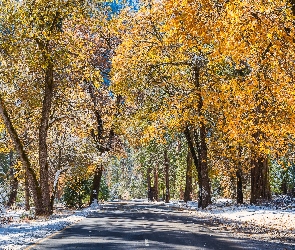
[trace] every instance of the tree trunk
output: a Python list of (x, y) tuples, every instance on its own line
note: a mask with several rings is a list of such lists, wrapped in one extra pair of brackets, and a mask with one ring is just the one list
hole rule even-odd
[(206, 135), (205, 126), (203, 122), (200, 122), (200, 141), (198, 149), (198, 153), (201, 169), (202, 187), (201, 194), (202, 198), (202, 202), (201, 206), (202, 208), (206, 208), (210, 203), (211, 205), (211, 190), (209, 176), (209, 171), (207, 161), (207, 154)]
[(92, 202), (98, 201), (98, 199), (100, 188), (102, 175), (103, 171), (103, 167), (98, 165), (94, 173), (94, 177), (93, 180), (91, 193), (90, 198), (90, 204), (94, 203)]
[[(97, 134), (95, 134), (94, 129), (92, 129), (91, 134), (92, 137), (96, 144), (96, 147), (100, 155), (104, 154), (103, 153), (111, 151), (113, 147), (113, 141), (115, 137), (114, 129), (112, 127), (109, 131), (107, 137), (104, 136), (105, 131), (104, 130), (103, 122), (101, 112), (102, 111), (98, 109), (96, 110), (95, 110), (94, 114), (96, 118), (97, 126)], [(95, 199), (98, 200), (98, 195), (103, 169), (101, 168), (96, 170), (94, 174), (93, 184), (93, 188), (90, 195), (90, 202), (92, 203)], [(96, 93), (96, 88), (93, 83), (85, 81), (87, 91), (90, 95), (94, 107), (98, 107), (99, 101), (99, 97)], [(117, 101), (117, 105), (119, 105), (120, 101), (118, 97)]]
[(191, 134), (191, 132), (187, 126), (184, 133), (186, 137), (191, 154), (193, 160), (196, 167), (197, 172), (198, 176), (198, 184), (199, 188), (198, 199), (198, 206), (199, 208), (202, 207), (202, 184), (201, 171), (199, 159), (196, 151), (194, 145), (193, 140)]
[(10, 175), (10, 190), (9, 199), (7, 203), (7, 206), (10, 207), (15, 203), (17, 195), (18, 190), (18, 186), (19, 182), (16, 176), (15, 169), (14, 171), (13, 164), (13, 151), (10, 151), (9, 156)]
[(54, 207), (54, 202), (56, 197), (57, 191), (58, 193), (58, 188), (59, 177), (57, 177), (58, 179), (56, 180), (55, 181), (54, 186), (53, 184), (53, 188), (50, 199), (50, 203), (51, 211), (53, 211)]
[(170, 186), (169, 179), (169, 164), (170, 166), (168, 155), (167, 149), (166, 148), (164, 152), (165, 168), (165, 189), (166, 187), (165, 194), (165, 203), (169, 203), (170, 199), (170, 189), (169, 184)]
[(252, 160), (251, 177), (251, 194), (250, 203), (255, 204), (259, 202), (260, 201), (266, 201), (271, 199), (270, 187), (269, 176), (269, 172), (268, 159), (265, 157), (256, 157), (258, 158)]
[(16, 150), (19, 155), (23, 165), (28, 174), (29, 183), (32, 191), (35, 207), (35, 211), (36, 215), (48, 215), (52, 213), (50, 203), (49, 179), (48, 170), (48, 164), (47, 159), (48, 155), (47, 148), (47, 141), (46, 143), (48, 128), (48, 124), (51, 108), (53, 93), (53, 65), (50, 61), (47, 67), (45, 77), (45, 87), (41, 118), (39, 130), (39, 157), (40, 179), (40, 185), (39, 185), (36, 174), (31, 165), (27, 155), (19, 138), (17, 133), (12, 124), (11, 120), (5, 107), (2, 99), (0, 96), (0, 113), (7, 129), (14, 144)]
[(187, 160), (186, 177), (186, 183), (184, 195), (184, 200), (185, 202), (193, 200), (192, 199), (192, 155), (190, 150), (189, 149), (187, 156)]
[(28, 211), (30, 210), (30, 192), (29, 188), (28, 175), (28, 174), (26, 170), (25, 177), (25, 210)]
[(241, 169), (238, 169), (236, 172), (237, 181), (236, 185), (237, 191), (237, 204), (243, 204), (243, 192), (242, 187), (243, 189), (242, 184), (243, 184), (242, 181), (242, 173)]
[(282, 181), (280, 189), (281, 189), (281, 193), (284, 195), (287, 195), (288, 191), (288, 186), (287, 181), (288, 173), (287, 171), (289, 170), (284, 169), (282, 173)]
[(151, 182), (151, 169), (149, 166), (147, 169), (147, 180), (148, 196), (148, 201), (152, 201), (152, 197)]
[(9, 115), (5, 107), (2, 97), (0, 95), (0, 114), (7, 130), (13, 142), (15, 149), (19, 156), (22, 162), (25, 171), (27, 171), (30, 184), (31, 191), (33, 196), (35, 208), (35, 214), (38, 215), (43, 215), (42, 197), (41, 192), (42, 192), (38, 182), (36, 174), (31, 165), (27, 155), (20, 140), (16, 131), (14, 128)]
[[(198, 157), (194, 156), (194, 152), (192, 151), (192, 155), (195, 162), (199, 162), (197, 164), (199, 184), (199, 202), (198, 206), (204, 208), (211, 204), (211, 191), (209, 175), (209, 170), (207, 162), (207, 158), (206, 129), (204, 121), (203, 102), (201, 85), (200, 80), (200, 70), (202, 62), (197, 62), (193, 68), (194, 85), (195, 85), (197, 97), (197, 113), (200, 118), (202, 118), (199, 123), (199, 136), (196, 130), (194, 134), (195, 136), (195, 144), (197, 148)], [(191, 142), (192, 146), (188, 145), (192, 150), (193, 144)], [(195, 158), (199, 158), (196, 161)]]
[(10, 188), (9, 198), (7, 204), (8, 207), (14, 206), (12, 205), (15, 203), (17, 195), (18, 189), (18, 185), (19, 183), (17, 177), (16, 179), (14, 172), (13, 174), (13, 170), (11, 170), (12, 174), (11, 172)]
[(53, 63), (50, 61), (47, 67), (45, 77), (45, 89), (42, 110), (41, 120), (39, 130), (39, 157), (40, 179), (40, 184), (42, 192), (43, 214), (48, 215), (52, 213), (50, 199), (49, 177), (48, 166), (48, 154), (47, 143), (48, 127), (51, 110), (53, 94)]
[(158, 201), (159, 197), (158, 196), (158, 167), (156, 164), (156, 167), (154, 169), (154, 191), (155, 189), (154, 196), (154, 200), (157, 201)]
[(57, 169), (59, 169), (55, 174), (53, 186), (51, 195), (50, 202), (51, 211), (53, 211), (54, 206), (54, 202), (58, 192), (58, 186), (60, 175), (68, 169), (70, 167), (68, 167), (61, 169), (62, 159), (62, 152), (61, 148), (59, 149), (58, 158)]

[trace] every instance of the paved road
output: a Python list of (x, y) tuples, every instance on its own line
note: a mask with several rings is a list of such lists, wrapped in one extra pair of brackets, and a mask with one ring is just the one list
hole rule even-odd
[(171, 210), (167, 207), (153, 204), (141, 203), (109, 203), (104, 205), (101, 211), (93, 214), (61, 232), (30, 247), (29, 249), (60, 249), (64, 250), (81, 249), (87, 250), (102, 249), (114, 250), (127, 249), (182, 249), (186, 250), (195, 249), (211, 250), (258, 249), (263, 249), (283, 250), (292, 248), (278, 244), (246, 239), (237, 239), (230, 236), (229, 232), (222, 231), (217, 225), (211, 224), (179, 211)]

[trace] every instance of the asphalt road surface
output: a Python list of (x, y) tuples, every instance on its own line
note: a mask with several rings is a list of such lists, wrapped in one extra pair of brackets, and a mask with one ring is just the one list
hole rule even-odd
[(295, 248), (281, 244), (237, 238), (233, 236), (230, 231), (223, 231), (219, 226), (194, 217), (181, 211), (173, 210), (162, 205), (142, 203), (115, 203), (110, 203), (104, 204), (101, 211), (92, 214), (83, 220), (48, 238), (40, 241), (26, 249), (60, 249), (64, 250), (75, 249), (83, 249), (87, 250), (102, 249), (123, 250), (144, 249), (182, 249), (186, 250), (195, 249), (211, 250), (215, 249), (228, 250), (240, 249), (287, 250)]

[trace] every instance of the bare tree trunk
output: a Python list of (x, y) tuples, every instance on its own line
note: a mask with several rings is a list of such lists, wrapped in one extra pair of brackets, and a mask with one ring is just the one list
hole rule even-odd
[(41, 193), (41, 189), (38, 182), (36, 174), (31, 165), (27, 155), (20, 140), (16, 131), (14, 128), (9, 115), (5, 107), (2, 97), (0, 95), (0, 114), (7, 130), (13, 142), (15, 149), (19, 156), (22, 162), (24, 168), (28, 173), (29, 180), (30, 186), (33, 196), (35, 207), (35, 211), (36, 215), (43, 215), (42, 197)]
[(186, 183), (184, 195), (184, 200), (185, 202), (193, 200), (192, 199), (192, 162), (192, 155), (190, 150), (189, 149), (187, 156), (187, 160), (186, 177)]
[(25, 177), (25, 210), (28, 211), (30, 210), (30, 192), (29, 188), (28, 175), (27, 171), (26, 170)]
[(243, 175), (241, 159), (242, 155), (242, 148), (243, 147), (239, 146), (237, 151), (238, 155), (238, 159), (236, 175), (237, 180), (236, 185), (236, 195), (237, 204), (243, 204)]
[(170, 199), (170, 191), (169, 174), (169, 169), (170, 165), (168, 155), (167, 149), (165, 149), (164, 152), (165, 168), (165, 184), (166, 188), (165, 193), (165, 203), (169, 203)]
[(103, 171), (103, 167), (101, 166), (97, 166), (96, 171), (95, 169), (94, 175), (92, 187), (90, 198), (90, 204), (92, 204), (95, 200), (98, 201), (98, 199), (100, 188), (102, 175)]
[(237, 187), (236, 185), (237, 191), (237, 204), (243, 204), (243, 196), (242, 183), (243, 185), (242, 180), (242, 172), (240, 168), (236, 171), (237, 183)]
[[(189, 147), (191, 151), (194, 162), (196, 166), (198, 172), (199, 192), (199, 199), (198, 206), (204, 208), (211, 204), (211, 189), (209, 175), (209, 170), (207, 160), (206, 128), (203, 120), (200, 120), (198, 130), (194, 131), (195, 140), (195, 144), (197, 148), (197, 155), (191, 136), (188, 126), (185, 132)], [(194, 85), (195, 85), (197, 92), (197, 112), (200, 117), (204, 117), (203, 110), (203, 104), (202, 91), (200, 81), (200, 74), (201, 62), (196, 62), (196, 64), (193, 68)]]
[(184, 133), (185, 134), (187, 141), (191, 154), (193, 160), (196, 167), (197, 172), (198, 176), (198, 184), (199, 188), (198, 197), (198, 206), (199, 208), (202, 207), (202, 184), (201, 171), (199, 159), (196, 151), (194, 145), (193, 140), (191, 135), (192, 133), (187, 126)]
[(43, 214), (48, 215), (52, 213), (50, 199), (49, 177), (48, 164), (48, 154), (47, 143), (48, 127), (51, 110), (53, 94), (53, 64), (50, 60), (47, 67), (45, 77), (45, 89), (42, 110), (41, 120), (39, 130), (39, 157), (40, 179), (40, 184), (42, 192)]
[(209, 171), (207, 161), (207, 152), (206, 137), (206, 133), (205, 126), (203, 122), (200, 122), (200, 141), (198, 149), (198, 153), (201, 171), (201, 176), (202, 188), (201, 192), (202, 202), (201, 206), (202, 208), (206, 208), (210, 203), (211, 205), (211, 189), (209, 175)]
[(13, 151), (10, 151), (9, 156), (10, 175), (10, 190), (9, 199), (7, 203), (7, 206), (10, 207), (15, 203), (17, 195), (18, 189), (18, 185), (19, 183), (17, 178), (16, 175), (15, 171), (13, 167)]
[(147, 179), (148, 195), (148, 201), (152, 201), (153, 200), (152, 196), (151, 183), (151, 169), (149, 166), (147, 169)]
[(270, 185), (269, 178), (269, 174), (268, 159), (265, 157), (256, 157), (258, 158), (252, 160), (251, 177), (251, 194), (250, 203), (256, 204), (260, 201), (266, 201), (271, 199)]
[(17, 178), (16, 178), (14, 173), (11, 174), (10, 186), (10, 190), (9, 199), (7, 203), (8, 208), (9, 207), (13, 206), (14, 202), (15, 203), (17, 195), (18, 189), (18, 185), (19, 183)]
[[(115, 137), (114, 129), (112, 128), (108, 131), (108, 136), (104, 136), (105, 131), (104, 130), (103, 122), (102, 118), (101, 111), (97, 109), (94, 113), (96, 118), (97, 126), (97, 133), (96, 135), (94, 129), (92, 129), (91, 134), (92, 138), (93, 138), (96, 144), (96, 147), (100, 155), (105, 152), (110, 152), (113, 148), (113, 141)], [(95, 199), (98, 200), (98, 192), (99, 192), (103, 168), (101, 167), (101, 168), (96, 170), (94, 174), (93, 184), (93, 188), (90, 195), (90, 202), (92, 203)], [(97, 107), (99, 102), (99, 98), (96, 94), (95, 86), (90, 81), (90, 83), (85, 81), (87, 90), (90, 94), (91, 99), (94, 106)], [(117, 98), (117, 105), (121, 104), (120, 103), (120, 98)]]
[(156, 164), (156, 167), (154, 169), (154, 191), (155, 189), (154, 196), (154, 200), (157, 201), (159, 200), (158, 195), (158, 167)]
[[(197, 146), (198, 150), (198, 155), (200, 167), (202, 188), (201, 191), (202, 202), (201, 205), (202, 208), (206, 208), (210, 203), (211, 205), (211, 189), (209, 175), (209, 170), (207, 160), (207, 149), (206, 138), (207, 134), (206, 133), (206, 129), (204, 121), (201, 118), (199, 128), (199, 138), (196, 139), (195, 142)], [(195, 86), (197, 89), (197, 94), (198, 110), (197, 110), (200, 117), (204, 117), (203, 110), (203, 104), (202, 91), (200, 81), (200, 65), (196, 65), (194, 68), (194, 76)], [(195, 135), (196, 136), (197, 135), (196, 130)]]

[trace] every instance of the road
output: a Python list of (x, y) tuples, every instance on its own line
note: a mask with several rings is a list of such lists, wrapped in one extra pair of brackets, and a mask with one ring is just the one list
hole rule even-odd
[(187, 250), (194, 249), (212, 250), (257, 249), (261, 249), (265, 250), (269, 249), (278, 250), (294, 249), (281, 244), (237, 238), (233, 236), (230, 231), (224, 231), (216, 225), (207, 222), (182, 211), (173, 210), (162, 205), (151, 203), (117, 203), (105, 203), (100, 211), (93, 213), (83, 220), (48, 238), (40, 241), (26, 249), (34, 250), (41, 249), (60, 249), (64, 250), (77, 249), (91, 250), (98, 249), (116, 250), (127, 249), (183, 249)]

